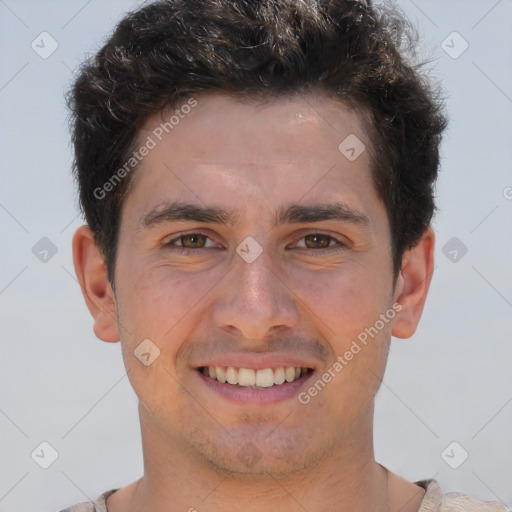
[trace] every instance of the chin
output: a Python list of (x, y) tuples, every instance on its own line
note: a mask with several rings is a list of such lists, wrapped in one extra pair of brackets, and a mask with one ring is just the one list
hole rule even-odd
[(329, 446), (316, 446), (311, 441), (305, 442), (303, 436), (293, 435), (289, 432), (267, 429), (258, 429), (251, 427), (249, 432), (245, 429), (224, 431), (219, 439), (209, 439), (198, 444), (198, 438), (190, 440), (203, 459), (216, 471), (255, 476), (260, 475), (268, 478), (268, 474), (281, 475), (288, 475), (310, 469), (322, 460), (331, 451)]

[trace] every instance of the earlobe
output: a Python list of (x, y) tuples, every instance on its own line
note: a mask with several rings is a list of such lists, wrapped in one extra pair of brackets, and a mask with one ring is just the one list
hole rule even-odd
[(102, 255), (94, 240), (94, 236), (89, 226), (85, 225), (77, 229), (73, 238), (73, 258), (75, 270), (86, 304), (94, 320), (94, 333), (100, 339), (107, 342), (116, 342), (120, 340), (117, 319), (117, 315), (114, 292), (108, 280), (107, 269)]
[(417, 245), (404, 253), (402, 268), (395, 287), (395, 301), (401, 305), (402, 309), (396, 316), (393, 324), (392, 335), (399, 338), (409, 338), (414, 334), (421, 317), (431, 281), (434, 264), (434, 256), (435, 236), (432, 228), (427, 228)]

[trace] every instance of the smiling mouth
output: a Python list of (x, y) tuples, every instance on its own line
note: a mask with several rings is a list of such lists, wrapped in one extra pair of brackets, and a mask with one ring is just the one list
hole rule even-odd
[(314, 371), (310, 368), (300, 367), (283, 367), (259, 369), (242, 368), (215, 366), (204, 366), (196, 369), (205, 376), (221, 383), (226, 383), (234, 386), (245, 387), (251, 389), (266, 389), (288, 384), (298, 380), (304, 378)]

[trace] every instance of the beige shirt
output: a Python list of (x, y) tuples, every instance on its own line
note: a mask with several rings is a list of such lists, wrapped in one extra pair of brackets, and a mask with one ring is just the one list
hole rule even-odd
[[(418, 512), (510, 512), (509, 509), (502, 504), (497, 502), (482, 502), (466, 494), (454, 492), (443, 494), (436, 480), (421, 480), (414, 483), (426, 490), (425, 494)], [(103, 494), (94, 502), (89, 502), (80, 504), (67, 508), (60, 512), (108, 512), (106, 505), (106, 499), (118, 489), (114, 489)]]

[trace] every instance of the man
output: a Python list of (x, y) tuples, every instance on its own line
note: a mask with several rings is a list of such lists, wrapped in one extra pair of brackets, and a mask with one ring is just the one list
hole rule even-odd
[(423, 79), (400, 55), (400, 43), (407, 40), (404, 20), (362, 1), (264, 0), (175, 0), (156, 2), (126, 16), (96, 57), (84, 65), (71, 92), (75, 170), (87, 225), (78, 229), (73, 240), (74, 263), (84, 297), (94, 320), (94, 334), (105, 342), (121, 342), (126, 371), (139, 400), (145, 475), (126, 487), (105, 492), (96, 502), (71, 507), (67, 511), (182, 511), (217, 512), (221, 510), (394, 511), (507, 510), (499, 503), (483, 503), (462, 494), (443, 495), (434, 479), (411, 483), (375, 462), (372, 437), (374, 399), (383, 376), (391, 337), (409, 338), (417, 329), (433, 272), (434, 233), (429, 225), (434, 211), (433, 188), (439, 164), (438, 149), (445, 122), (440, 104)]

